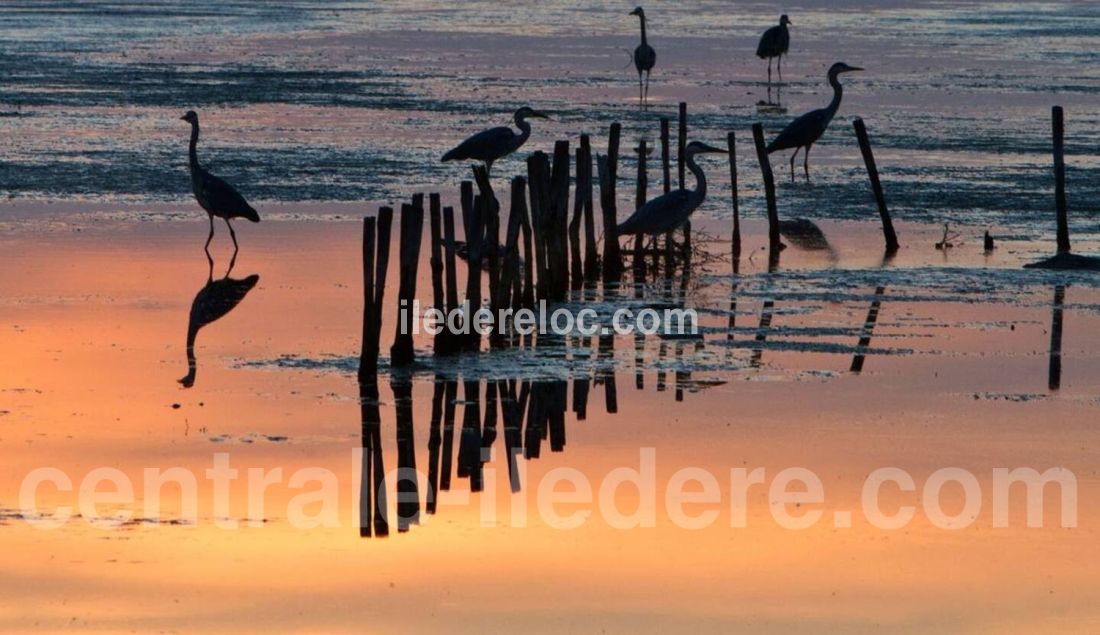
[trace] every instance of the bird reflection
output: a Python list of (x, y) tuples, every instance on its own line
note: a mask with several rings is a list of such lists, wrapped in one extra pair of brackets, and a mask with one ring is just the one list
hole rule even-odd
[(256, 285), (260, 275), (254, 274), (242, 279), (229, 278), (232, 268), (227, 271), (224, 277), (218, 280), (213, 280), (213, 264), (211, 262), (207, 281), (194, 297), (191, 307), (187, 332), (186, 349), (189, 373), (178, 381), (186, 388), (192, 387), (195, 381), (197, 369), (196, 357), (194, 353), (195, 340), (200, 329), (224, 316), (234, 309)]

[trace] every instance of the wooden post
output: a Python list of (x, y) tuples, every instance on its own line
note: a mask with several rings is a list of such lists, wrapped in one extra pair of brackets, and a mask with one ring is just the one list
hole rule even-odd
[[(667, 194), (671, 191), (670, 142), (670, 122), (668, 118), (661, 118), (662, 175), (663, 193)], [(666, 276), (671, 276), (674, 262), (674, 246), (673, 232), (671, 231), (665, 233), (665, 252), (664, 250)]]
[(604, 243), (603, 280), (605, 285), (617, 284), (621, 281), (622, 265), (617, 230), (617, 211), (616, 190), (619, 148), (621, 131), (621, 125), (617, 122), (612, 124), (610, 129), (607, 156), (601, 159), (600, 179), (601, 189), (601, 206), (603, 219)]
[(735, 133), (731, 130), (727, 135), (727, 147), (730, 170), (732, 206), (732, 256), (735, 261), (741, 256), (741, 235), (739, 213), (738, 178), (736, 162), (736, 148)]
[(557, 141), (555, 145), (552, 168), (549, 181), (549, 207), (551, 212), (547, 220), (547, 249), (550, 280), (548, 284), (549, 299), (560, 302), (567, 299), (569, 288), (569, 266), (567, 246), (567, 229), (570, 176), (570, 157), (568, 141)]
[(536, 151), (528, 157), (528, 185), (530, 197), (530, 216), (534, 242), (535, 256), (535, 268), (537, 273), (535, 294), (538, 299), (545, 299), (547, 294), (548, 272), (545, 236), (545, 218), (549, 213), (549, 209), (543, 209), (543, 202), (548, 196), (547, 192), (545, 196), (542, 191), (544, 184), (544, 173), (549, 170), (546, 155), (540, 151)]
[(463, 349), (477, 351), (480, 347), (480, 336), (472, 326), (476, 314), (481, 308), (481, 283), (484, 224), (482, 216), (482, 212), (485, 206), (478, 201), (471, 205), (471, 211), (469, 220), (467, 250), (467, 280), (466, 299), (467, 305), (466, 322), (469, 326), (469, 335), (465, 339)]
[(1065, 175), (1064, 146), (1064, 112), (1062, 106), (1055, 106), (1052, 110), (1052, 121), (1056, 208), (1057, 214), (1057, 253), (1069, 253), (1071, 249), (1068, 226)]
[(777, 256), (782, 247), (780, 239), (779, 222), (776, 203), (774, 177), (765, 144), (762, 124), (756, 123), (752, 127), (755, 146), (765, 188), (769, 229), (769, 248), (770, 256)]
[(472, 211), (474, 198), (473, 189), (473, 182), (469, 181), (462, 181), (460, 185), (460, 206), (462, 217), (464, 239), (467, 243), (471, 240), (470, 235), (470, 220), (472, 216)]
[[(443, 207), (443, 221), (446, 287), (445, 293), (446, 309), (448, 313), (458, 308), (457, 268), (454, 219), (454, 211), (452, 207)], [(442, 341), (446, 344), (441, 352), (437, 345), (437, 352), (448, 354), (454, 353), (456, 349), (456, 341), (455, 334), (444, 328), (443, 333), (446, 337)]]
[[(533, 246), (533, 231), (525, 197), (520, 203), (518, 210), (520, 216), (519, 220), (524, 249), (524, 275), (520, 303), (522, 307), (533, 309), (535, 301), (535, 284), (534, 279), (536, 264), (536, 256)], [(522, 177), (518, 177), (523, 184), (525, 191), (529, 191), (529, 184)]]
[(378, 309), (374, 303), (374, 275), (375, 241), (376, 221), (375, 217), (365, 217), (363, 227), (362, 250), (363, 282), (363, 309), (361, 350), (358, 375), (361, 380), (377, 373), (377, 349), (372, 346), (374, 331), (373, 324), (377, 318), (376, 313)]
[(575, 151), (576, 173), (576, 185), (574, 191), (574, 199), (573, 214), (568, 226), (570, 262), (570, 289), (576, 291), (583, 288), (584, 280), (584, 274), (582, 258), (581, 235), (581, 229), (584, 213), (584, 192), (582, 184), (583, 158), (583, 150), (579, 145)]
[(586, 281), (593, 282), (599, 277), (599, 255), (596, 242), (596, 235), (594, 213), (592, 166), (592, 158), (589, 134), (582, 134), (580, 141), (581, 159), (578, 163), (578, 189), (582, 190), (584, 202), (584, 223), (585, 239), (584, 276)]
[(678, 182), (680, 190), (685, 188), (686, 170), (687, 121), (687, 106), (686, 102), (679, 102), (679, 109), (678, 144), (678, 153), (677, 157), (678, 167)]
[(499, 204), (492, 188), (488, 174), (483, 166), (475, 166), (474, 170), (475, 180), (479, 191), (480, 211), (480, 222), (483, 229), (483, 240), (481, 244), (481, 259), (488, 262), (488, 282), (490, 297), (490, 308), (495, 314), (500, 305), (497, 295), (499, 288), (499, 237)]
[[(430, 261), (432, 281), (433, 301), (433, 307), (445, 315), (446, 311), (443, 275), (442, 240), (442, 217), (440, 197), (438, 193), (431, 193), (430, 198), (429, 212), (430, 216)], [(433, 351), (435, 355), (446, 354), (446, 330), (444, 327), (435, 335), (433, 343)]]
[[(687, 128), (687, 106), (686, 102), (680, 102), (679, 107), (678, 165), (678, 181), (681, 189), (686, 188), (686, 150), (688, 129)], [(682, 227), (684, 236), (683, 242), (681, 248), (681, 255), (686, 262), (690, 258), (691, 248), (691, 224), (690, 219), (683, 223)]]
[(526, 183), (522, 176), (517, 176), (512, 179), (511, 194), (511, 201), (506, 238), (503, 264), (500, 275), (498, 296), (502, 307), (516, 307), (522, 298), (510, 297), (515, 281), (519, 276), (520, 261), (518, 252), (519, 248), (518, 244), (526, 192)]
[(882, 223), (887, 252), (894, 252), (898, 250), (899, 246), (897, 238), (886, 202), (878, 171), (864, 122), (861, 118), (856, 118), (853, 123), (861, 151), (871, 183), (874, 195), (880, 215)]
[(399, 293), (399, 318), (397, 322), (394, 342), (391, 348), (391, 365), (397, 367), (409, 365), (414, 361), (414, 354), (412, 338), (414, 320), (413, 303), (416, 296), (416, 282), (423, 228), (423, 196), (415, 203), (402, 205), (399, 259), (400, 272)]
[[(643, 138), (639, 143), (638, 148), (635, 210), (640, 209), (646, 202), (648, 185), (647, 180), (647, 144)], [(632, 266), (635, 284), (644, 284), (646, 275), (645, 250), (645, 234), (640, 233), (635, 236), (633, 260)]]

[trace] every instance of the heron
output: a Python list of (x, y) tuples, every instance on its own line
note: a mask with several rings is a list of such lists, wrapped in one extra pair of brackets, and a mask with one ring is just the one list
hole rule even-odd
[(509, 127), (503, 126), (488, 129), (471, 136), (442, 156), (442, 162), (458, 160), (475, 160), (484, 162), (487, 173), (491, 173), (491, 169), (494, 162), (514, 152), (526, 143), (531, 133), (531, 126), (525, 119), (530, 118), (550, 119), (546, 115), (524, 105), (514, 113), (514, 123), (521, 133), (517, 134)]
[(841, 61), (831, 66), (828, 72), (828, 80), (834, 91), (833, 99), (828, 106), (805, 113), (787, 125), (767, 147), (768, 154), (781, 150), (795, 148), (790, 160), (792, 182), (794, 178), (794, 162), (800, 148), (804, 148), (804, 168), (807, 181), (809, 180), (808, 163), (808, 155), (812, 145), (820, 139), (839, 109), (843, 93), (843, 89), (837, 77), (843, 73), (861, 71), (865, 69), (850, 66)]
[[(633, 58), (639, 77), (639, 99), (641, 103), (646, 104), (648, 100), (648, 86), (650, 74), (655, 65), (656, 59), (656, 51), (647, 43), (646, 30), (646, 17), (643, 9), (639, 5), (629, 14), (640, 17), (641, 42), (634, 52)], [(645, 75), (644, 85), (642, 77), (643, 71)]]
[(702, 169), (695, 163), (695, 155), (705, 153), (726, 153), (728, 151), (693, 140), (685, 149), (685, 163), (696, 179), (696, 188), (692, 190), (681, 188), (662, 195), (645, 203), (624, 222), (617, 226), (617, 234), (622, 235), (654, 235), (664, 234), (684, 224), (695, 210), (702, 204), (706, 196), (706, 179)]
[(768, 60), (768, 86), (770, 92), (771, 80), (771, 58), (777, 58), (777, 66), (779, 77), (779, 82), (782, 83), (781, 62), (782, 56), (788, 53), (790, 40), (789, 35), (788, 25), (792, 24), (786, 14), (780, 17), (779, 25), (771, 27), (764, 32), (760, 39), (756, 53), (759, 58)]
[(231, 222), (232, 218), (244, 218), (253, 222), (259, 222), (260, 218), (257, 211), (232, 186), (203, 168), (198, 162), (196, 149), (200, 132), (198, 116), (195, 111), (188, 111), (180, 119), (190, 123), (192, 128), (189, 147), (189, 164), (193, 193), (200, 206), (209, 214), (210, 230), (204, 249), (210, 259), (209, 247), (214, 235), (214, 216), (223, 218), (227, 224), (234, 246), (234, 257), (239, 248)]
[(186, 388), (192, 387), (196, 381), (197, 363), (194, 348), (197, 335), (200, 329), (224, 316), (234, 309), (257, 284), (259, 276), (254, 274), (242, 279), (234, 279), (229, 277), (231, 269), (227, 271), (224, 278), (215, 281), (212, 276), (213, 268), (212, 263), (206, 284), (195, 295), (190, 310), (186, 341), (186, 352), (188, 367), (188, 374), (178, 381)]

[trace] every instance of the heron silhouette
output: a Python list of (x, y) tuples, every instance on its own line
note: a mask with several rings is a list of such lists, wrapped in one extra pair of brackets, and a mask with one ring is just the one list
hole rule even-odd
[(780, 18), (779, 25), (771, 27), (764, 32), (759, 41), (756, 54), (759, 58), (768, 60), (768, 89), (770, 94), (771, 82), (771, 60), (777, 57), (777, 66), (780, 84), (782, 82), (781, 61), (783, 55), (788, 53), (790, 40), (788, 27), (791, 23), (788, 17), (785, 13)]
[(809, 180), (808, 157), (811, 146), (820, 139), (835, 116), (841, 104), (843, 89), (837, 77), (843, 73), (865, 70), (861, 68), (850, 66), (841, 61), (831, 66), (828, 72), (828, 80), (834, 91), (834, 96), (828, 106), (805, 113), (788, 124), (767, 147), (768, 154), (781, 150), (795, 148), (790, 160), (792, 182), (794, 178), (794, 162), (799, 150), (804, 147), (804, 168), (807, 181)]
[(180, 119), (190, 123), (192, 127), (189, 148), (189, 166), (194, 196), (199, 204), (208, 214), (210, 222), (210, 231), (204, 248), (212, 266), (213, 262), (209, 252), (209, 247), (214, 235), (214, 216), (224, 219), (229, 229), (234, 246), (234, 259), (239, 248), (231, 222), (232, 218), (244, 218), (253, 222), (259, 222), (260, 218), (256, 210), (230, 185), (202, 167), (197, 158), (197, 144), (200, 132), (198, 116), (195, 111), (189, 111)]
[[(641, 42), (633, 52), (633, 61), (639, 77), (639, 100), (645, 106), (648, 101), (648, 86), (651, 70), (655, 67), (656, 57), (656, 51), (647, 43), (646, 26), (646, 17), (643, 9), (639, 5), (629, 14), (639, 16), (641, 33)], [(644, 85), (642, 76), (645, 72)]]
[(671, 191), (647, 202), (636, 210), (627, 220), (617, 226), (617, 234), (622, 235), (632, 235), (663, 234), (682, 225), (705, 200), (707, 188), (705, 174), (695, 161), (695, 155), (703, 153), (724, 153), (728, 151), (693, 140), (685, 149), (685, 163), (696, 179), (696, 187), (693, 191), (683, 188)]
[(472, 135), (457, 146), (443, 155), (441, 160), (445, 162), (459, 160), (474, 160), (484, 162), (487, 173), (491, 173), (491, 169), (494, 162), (514, 152), (526, 143), (531, 133), (531, 126), (525, 119), (530, 118), (549, 119), (546, 115), (524, 105), (514, 113), (514, 123), (521, 133), (517, 134), (508, 126), (494, 127)]
[(212, 262), (207, 281), (194, 297), (190, 310), (186, 341), (186, 354), (189, 373), (178, 381), (186, 388), (193, 387), (196, 378), (197, 364), (194, 347), (197, 335), (200, 329), (223, 317), (235, 308), (255, 286), (260, 278), (257, 273), (242, 279), (229, 278), (232, 265), (221, 280), (213, 280), (213, 267)]

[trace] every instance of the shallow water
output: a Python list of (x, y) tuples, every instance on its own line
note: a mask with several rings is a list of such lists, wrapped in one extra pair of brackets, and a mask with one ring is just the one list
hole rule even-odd
[[(260, 202), (355, 201), (370, 207), (426, 190), (457, 196), (457, 181), (470, 176), (463, 166), (439, 164), (436, 158), (469, 132), (491, 124), (506, 124), (518, 103), (552, 112), (554, 121), (537, 123), (528, 149), (550, 150), (554, 140), (590, 133), (598, 150), (612, 120), (624, 123), (623, 188), (629, 192), (635, 170), (628, 150), (640, 136), (655, 144), (660, 116), (674, 117), (677, 100), (689, 102), (691, 137), (721, 143), (727, 130), (738, 133), (744, 214), (761, 216), (762, 200), (749, 126), (761, 120), (772, 134), (793, 115), (828, 102), (823, 70), (836, 58), (867, 67), (862, 75), (850, 75), (840, 116), (814, 151), (814, 186), (779, 179), (782, 214), (815, 218), (862, 219), (875, 215), (849, 121), (858, 114), (867, 120), (892, 207), (899, 219), (979, 228), (994, 227), (1029, 238), (1048, 236), (1051, 204), (1049, 106), (1067, 107), (1067, 151), (1073, 228), (1091, 237), (1100, 168), (1091, 152), (1099, 144), (1100, 12), (1092, 3), (805, 3), (787, 8), (798, 16), (782, 99), (790, 114), (758, 113), (754, 104), (764, 97), (764, 65), (750, 54), (757, 33), (772, 21), (771, 9), (760, 4), (658, 3), (650, 8), (650, 37), (659, 54), (648, 113), (639, 110), (626, 51), (635, 44), (637, 21), (619, 7), (570, 2), (517, 3), (476, 2), (438, 7), (433, 2), (299, 4), (275, 9), (249, 3), (150, 4), (4, 3), (0, 101), (6, 140), (0, 182), (9, 200), (0, 215), (43, 201), (96, 201), (133, 213), (153, 203), (167, 203), (180, 213), (193, 214), (186, 175), (187, 128), (176, 117), (190, 107), (203, 114), (202, 157), (211, 168)], [(704, 214), (728, 217), (728, 171), (720, 158), (704, 160), (713, 186)], [(499, 163), (498, 178), (524, 170), (518, 158)], [(785, 157), (775, 157), (777, 175), (786, 176)]]
[[(0, 586), (0, 630), (402, 632), (560, 631), (775, 633), (1087, 633), (1096, 631), (1097, 480), (1100, 283), (1093, 274), (1024, 270), (1053, 249), (1049, 107), (1065, 105), (1074, 247), (1100, 251), (1093, 219), (1098, 185), (1100, 9), (1087, 3), (805, 2), (790, 6), (795, 50), (785, 69), (787, 115), (757, 113), (765, 69), (750, 53), (775, 8), (761, 3), (647, 2), (658, 60), (648, 112), (640, 112), (627, 56), (638, 27), (626, 4), (484, 2), (436, 3), (404, 0), (382, 3), (154, 3), (0, 2), (0, 134), (0, 351), (0, 540), (8, 563)], [(633, 200), (636, 140), (650, 141), (681, 98), (690, 104), (692, 137), (718, 143), (736, 131), (746, 249), (734, 275), (727, 255), (730, 215), (728, 167), (722, 158), (705, 157), (711, 196), (694, 224), (701, 253), (687, 278), (570, 298), (595, 309), (682, 305), (699, 311), (701, 338), (542, 338), (534, 346), (433, 360), (429, 336), (416, 337), (418, 364), (394, 374), (384, 366), (395, 323), (396, 247), (391, 262), (377, 394), (357, 383), (362, 290), (359, 215), (434, 190), (451, 206), (469, 169), (435, 160), (470, 130), (501, 122), (522, 102), (554, 113), (552, 122), (536, 122), (530, 150), (589, 133), (598, 152), (612, 120), (624, 123), (620, 198)], [(1010, 528), (997, 528), (987, 503), (962, 528), (942, 529), (921, 514), (901, 531), (874, 528), (857, 512), (866, 475), (885, 466), (901, 467), (921, 483), (941, 467), (962, 466), (989, 492), (994, 467), (1062, 467), (1077, 475), (1079, 526), (1058, 527), (1059, 497), (1047, 491), (1043, 528), (1029, 528), (1017, 504)], [(698, 531), (679, 528), (659, 500), (655, 527), (619, 530), (595, 513), (577, 529), (562, 529), (543, 514), (541, 486), (563, 469), (599, 482), (653, 450), (661, 485), (683, 468), (701, 468), (719, 476), (718, 522)], [(869, 70), (848, 77), (842, 112), (813, 154), (814, 183), (788, 182), (784, 157), (774, 157), (782, 216), (817, 221), (826, 240), (808, 251), (791, 238), (776, 267), (767, 262), (760, 184), (748, 126), (762, 120), (773, 134), (791, 115), (828, 101), (821, 74), (836, 57)], [(188, 191), (184, 109), (203, 116), (202, 160), (257, 202), (266, 222), (241, 228), (235, 306), (198, 332), (190, 387), (183, 387), (191, 308), (226, 272), (229, 244), (219, 226), (211, 270), (201, 250), (207, 223)], [(220, 510), (202, 474), (223, 451), (238, 469), (328, 469), (339, 487), (338, 524), (305, 530), (294, 527), (287, 510), (298, 491), (276, 484), (258, 509), (239, 487)], [(114, 529), (90, 525), (84, 508), (59, 530), (32, 529), (19, 489), (24, 476), (51, 465), (72, 477), (75, 492), (43, 487), (37, 501), (46, 509), (72, 504), (86, 473), (110, 465), (138, 486), (135, 506), (105, 503), (91, 512), (133, 516)], [(746, 527), (733, 528), (731, 469), (759, 467), (769, 473), (804, 466), (826, 483), (821, 522), (800, 532), (777, 526), (766, 487), (751, 492)], [(903, 248), (887, 259), (850, 120), (860, 114), (868, 122)], [(200, 477), (200, 507), (193, 523), (174, 489), (154, 513), (143, 508), (145, 469), (179, 466)], [(396, 500), (409, 486), (387, 479), (384, 525), (360, 496), (377, 468), (418, 467), (417, 503)], [(883, 490), (883, 506), (919, 505), (920, 493)], [(611, 497), (618, 510), (641, 509), (641, 494), (624, 487)], [(524, 168), (519, 155), (497, 164), (500, 182)], [(959, 233), (951, 250), (935, 250), (944, 222)], [(419, 298), (431, 297), (426, 249), (419, 268)], [(962, 494), (944, 489), (944, 507), (960, 509)], [(999, 248), (983, 254), (980, 239), (989, 227)], [(651, 157), (650, 192), (661, 186)]]

